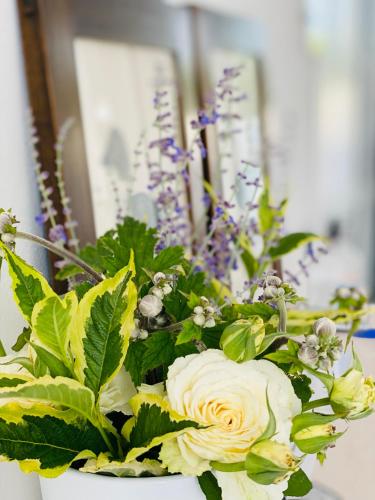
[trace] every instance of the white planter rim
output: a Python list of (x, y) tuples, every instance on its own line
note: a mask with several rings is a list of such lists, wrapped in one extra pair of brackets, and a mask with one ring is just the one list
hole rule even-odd
[(89, 477), (93, 479), (100, 478), (101, 481), (126, 480), (146, 481), (151, 480), (165, 481), (168, 480), (168, 482), (176, 481), (180, 482), (184, 480), (190, 480), (196, 476), (185, 476), (181, 474), (177, 474), (160, 476), (146, 476), (142, 477), (130, 476), (121, 477), (115, 476), (111, 476), (104, 474), (90, 473), (81, 471), (73, 468), (69, 468), (62, 476), (67, 474), (71, 474), (87, 478)]

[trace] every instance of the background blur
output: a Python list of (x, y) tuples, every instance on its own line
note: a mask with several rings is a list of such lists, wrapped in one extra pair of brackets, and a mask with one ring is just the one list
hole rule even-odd
[[(326, 304), (334, 288), (339, 285), (359, 285), (375, 297), (374, 245), (375, 187), (375, 2), (371, 0), (224, 0), (167, 0), (170, 5), (195, 5), (219, 13), (248, 19), (258, 27), (262, 35), (261, 57), (264, 73), (267, 141), (270, 145), (269, 163), (273, 192), (277, 200), (287, 195), (290, 200), (286, 221), (287, 231), (306, 230), (330, 237), (330, 252), (311, 272), (311, 276), (304, 281), (302, 292), (317, 306)], [(28, 129), (25, 117), (28, 104), (16, 0), (0, 0), (0, 196), (1, 206), (12, 207), (26, 230), (38, 232), (33, 218), (38, 211), (38, 197), (28, 149)], [(316, 465), (314, 477), (317, 483), (332, 492), (330, 498), (345, 500), (373, 500), (375, 482), (373, 472), (375, 461), (375, 418), (370, 418), (364, 423), (360, 420), (330, 453), (324, 469)], [(0, 464), (0, 497), (5, 500), (40, 500), (37, 479), (22, 476), (14, 465)], [(0, 284), (1, 292), (0, 310), (1, 334), (8, 346), (15, 340), (11, 336), (20, 329), (21, 322), (11, 300), (5, 272)], [(375, 372), (375, 340), (356, 339), (356, 345), (367, 371)], [(41, 269), (46, 268), (46, 255), (25, 244), (21, 250), (23, 256)], [(288, 268), (296, 265), (295, 258), (285, 264)]]

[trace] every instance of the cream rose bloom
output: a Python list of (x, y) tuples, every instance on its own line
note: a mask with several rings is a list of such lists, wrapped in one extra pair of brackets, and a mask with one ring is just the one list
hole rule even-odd
[[(266, 392), (277, 423), (277, 432), (274, 439), (289, 444), (292, 417), (301, 412), (301, 405), (287, 376), (271, 362), (264, 360), (253, 360), (239, 364), (228, 359), (222, 351), (211, 349), (198, 354), (190, 355), (176, 360), (169, 369), (166, 386), (168, 399), (172, 408), (180, 414), (209, 427), (204, 429), (192, 429), (180, 436), (163, 444), (160, 455), (160, 459), (170, 472), (180, 472), (185, 475), (201, 475), (204, 471), (211, 470), (210, 461), (217, 461), (229, 463), (243, 461), (253, 443), (265, 430), (269, 417)], [(242, 483), (248, 481), (254, 488), (263, 490), (271, 487), (257, 485), (241, 473), (219, 473), (218, 477), (235, 479), (236, 475)], [(281, 498), (278, 487), (278, 496), (264, 496), (265, 499)]]

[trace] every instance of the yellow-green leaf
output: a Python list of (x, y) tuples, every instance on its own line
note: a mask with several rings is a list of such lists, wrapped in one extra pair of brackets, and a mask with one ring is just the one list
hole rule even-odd
[(134, 257), (132, 252), (128, 266), (119, 271), (113, 278), (106, 279), (87, 292), (79, 304), (77, 318), (71, 340), (71, 346), (75, 359), (75, 372), (78, 379), (98, 396), (102, 387), (110, 382), (120, 370), (124, 362), (129, 343), (130, 334), (134, 326), (134, 313), (137, 303), (137, 293), (136, 288), (131, 278), (134, 274)]
[(47, 297), (36, 304), (33, 310), (31, 319), (32, 323), (33, 334), (41, 343), (45, 347), (64, 363), (67, 367), (71, 367), (72, 363), (69, 354), (69, 342), (73, 327), (73, 319), (77, 313), (78, 303), (77, 297), (74, 291), (70, 291), (62, 300), (57, 295), (53, 296)]
[(11, 278), (14, 298), (22, 314), (27, 322), (30, 323), (33, 309), (38, 302), (46, 297), (56, 296), (55, 292), (52, 290), (44, 276), (18, 256), (9, 250), (4, 244), (0, 242), (0, 247), (8, 264), (9, 273)]

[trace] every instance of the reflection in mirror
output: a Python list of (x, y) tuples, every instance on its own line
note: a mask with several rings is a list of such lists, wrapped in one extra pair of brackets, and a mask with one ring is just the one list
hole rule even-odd
[[(173, 54), (166, 49), (126, 44), (79, 37), (75, 39), (74, 46), (81, 108), (93, 206), (96, 234), (100, 235), (113, 227), (118, 219), (126, 215), (132, 216), (143, 221), (152, 226), (156, 226), (160, 216), (151, 187), (157, 192), (158, 188), (156, 181), (158, 168), (173, 173), (176, 166), (167, 158), (163, 157), (163, 166), (158, 155), (159, 148), (148, 149), (150, 141), (159, 139), (167, 134), (176, 137), (176, 144), (181, 144), (181, 119), (178, 106), (177, 76)], [(168, 114), (166, 129), (149, 126), (155, 122), (156, 112), (152, 105), (156, 92), (168, 92), (168, 97), (163, 104), (162, 114)], [(176, 176), (174, 188), (181, 198), (181, 205), (187, 206), (187, 197), (181, 176)], [(188, 210), (184, 216), (188, 218)]]

